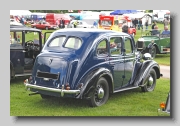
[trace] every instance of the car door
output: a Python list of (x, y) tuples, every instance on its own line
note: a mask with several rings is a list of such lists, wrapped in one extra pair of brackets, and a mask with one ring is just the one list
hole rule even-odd
[(131, 40), (130, 36), (125, 36), (124, 38), (124, 42), (123, 46), (124, 50), (123, 48), (124, 51), (122, 55), (123, 55), (124, 63), (124, 74), (123, 83), (123, 87), (125, 87), (129, 85), (129, 82), (132, 76), (132, 73), (134, 68), (135, 54), (133, 44), (132, 38)]
[(109, 39), (109, 54), (110, 52), (109, 63), (111, 68), (110, 68), (113, 74), (114, 82), (114, 90), (118, 90), (119, 89), (123, 86), (124, 76), (125, 75), (124, 70), (125, 72), (124, 67), (124, 58), (122, 54), (123, 38), (123, 36), (111, 36)]
[(24, 59), (25, 55), (24, 53), (24, 49), (22, 45), (23, 37), (21, 36), (23, 36), (22, 32), (11, 31), (10, 34), (10, 58), (11, 70), (12, 70), (14, 74), (23, 74), (24, 72)]

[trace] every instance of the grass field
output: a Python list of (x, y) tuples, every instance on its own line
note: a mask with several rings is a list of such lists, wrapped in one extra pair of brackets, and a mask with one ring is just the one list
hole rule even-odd
[(170, 81), (171, 80), (162, 78), (158, 80), (157, 81), (157, 85), (154, 91), (145, 93), (141, 92), (140, 88), (138, 89), (131, 90), (118, 93), (114, 94), (111, 95), (107, 103), (102, 106), (94, 108), (89, 107), (87, 103), (87, 101), (76, 99), (55, 98), (47, 100), (42, 99), (39, 95), (28, 96), (29, 93), (31, 93), (30, 91), (26, 91), (23, 84), (23, 80), (26, 78), (17, 78), (19, 79), (12, 80), (10, 88), (10, 116), (158, 116), (157, 111), (159, 107), (160, 102), (164, 101), (165, 103), (167, 95), (167, 94), (170, 90)]

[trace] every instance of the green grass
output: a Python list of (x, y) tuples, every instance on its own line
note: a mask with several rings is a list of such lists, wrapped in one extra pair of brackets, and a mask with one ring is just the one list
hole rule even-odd
[(154, 60), (159, 64), (162, 65), (170, 66), (170, 54), (157, 54)]
[(167, 95), (167, 94), (170, 90), (170, 81), (171, 80), (162, 78), (158, 80), (157, 81), (157, 85), (154, 91), (152, 92), (143, 93), (140, 89), (131, 90), (118, 93), (114, 94), (111, 95), (107, 103), (102, 106), (93, 108), (89, 107), (87, 101), (83, 100), (66, 98), (55, 98), (47, 100), (42, 99), (39, 95), (28, 96), (29, 93), (32, 93), (29, 91), (25, 91), (24, 85), (23, 84), (23, 80), (26, 78), (17, 78), (11, 81), (10, 90), (10, 116), (158, 116), (157, 111), (159, 107), (160, 102), (164, 101), (165, 103)]

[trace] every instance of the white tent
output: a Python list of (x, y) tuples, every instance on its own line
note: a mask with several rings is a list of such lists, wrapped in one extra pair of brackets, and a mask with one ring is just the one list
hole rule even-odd
[(151, 25), (152, 23), (152, 15), (151, 14), (141, 13), (137, 13), (135, 14), (124, 14), (124, 15), (129, 17), (129, 18), (133, 19), (137, 18), (135, 19), (142, 19), (142, 25), (145, 25), (145, 23), (148, 19), (148, 24)]
[(30, 16), (31, 14), (32, 13), (28, 10), (10, 10), (10, 15), (17, 16)]
[(93, 15), (89, 15), (83, 18), (82, 20), (91, 25), (93, 25), (93, 24), (95, 20), (98, 24), (99, 16), (99, 14), (91, 14)]

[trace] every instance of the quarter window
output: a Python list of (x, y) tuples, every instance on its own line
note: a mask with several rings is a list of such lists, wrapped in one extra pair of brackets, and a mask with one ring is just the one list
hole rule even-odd
[(97, 51), (96, 52), (98, 56), (107, 55), (108, 54), (107, 47), (107, 41), (106, 40), (102, 40), (98, 45), (97, 47)]
[(79, 49), (81, 47), (82, 43), (82, 42), (79, 38), (73, 37), (72, 37), (68, 38), (68, 39), (64, 46), (67, 48)]

